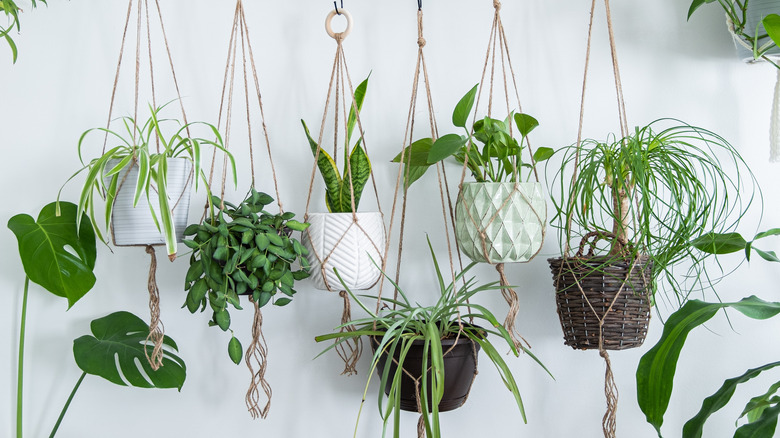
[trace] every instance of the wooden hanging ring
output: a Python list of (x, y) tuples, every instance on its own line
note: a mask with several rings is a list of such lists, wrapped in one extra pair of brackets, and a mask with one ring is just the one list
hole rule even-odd
[[(326, 18), (325, 25), (326, 31), (331, 38), (338, 40), (342, 40), (348, 36), (352, 29), (353, 25), (353, 21), (350, 13), (346, 10), (342, 8), (337, 8), (330, 12)], [(345, 30), (339, 33), (334, 32), (331, 25), (333, 19), (337, 14), (345, 17), (347, 21), (347, 26)]]

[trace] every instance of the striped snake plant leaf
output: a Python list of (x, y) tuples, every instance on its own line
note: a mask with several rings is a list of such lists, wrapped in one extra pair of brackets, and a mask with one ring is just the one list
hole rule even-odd
[(357, 210), (364, 188), (370, 176), (371, 168), (370, 160), (361, 145), (361, 140), (358, 140), (350, 156), (350, 165), (344, 171), (344, 175), (341, 181), (341, 185), (338, 198), (337, 210), (332, 210), (335, 212), (352, 212), (352, 195), (354, 192), (354, 205)]
[[(370, 73), (368, 77), (359, 84), (355, 91), (354, 95), (357, 106), (357, 114), (359, 114), (362, 109), (363, 104), (367, 89)], [(350, 109), (347, 126), (347, 133), (345, 150), (349, 149), (349, 145), (355, 125), (357, 121), (354, 104), (350, 101)]]
[(338, 167), (333, 159), (324, 149), (320, 148), (318, 144), (311, 136), (305, 121), (301, 120), (305, 132), (313, 154), (316, 158), (319, 149), (319, 155), (317, 159), (317, 164), (326, 186), (326, 201), (329, 211), (334, 212), (339, 211), (333, 207), (341, 204), (338, 201), (338, 197), (341, 190), (341, 186), (342, 180), (339, 174)]

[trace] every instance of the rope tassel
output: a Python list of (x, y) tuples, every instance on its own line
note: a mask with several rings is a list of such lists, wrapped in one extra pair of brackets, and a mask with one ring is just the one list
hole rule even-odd
[(618, 391), (611, 368), (611, 363), (608, 352), (604, 348), (600, 349), (600, 354), (605, 360), (606, 367), (605, 376), (605, 392), (607, 408), (602, 421), (602, 425), (605, 438), (615, 438), (616, 434), (616, 419), (618, 400)]
[(163, 366), (163, 353), (164, 327), (160, 320), (159, 291), (156, 280), (156, 273), (157, 263), (155, 251), (153, 245), (146, 245), (146, 253), (151, 255), (150, 269), (148, 279), (149, 305), (151, 315), (150, 330), (146, 340), (148, 344), (153, 344), (152, 352), (150, 357), (147, 348), (144, 349), (145, 355), (152, 369), (156, 371)]
[(519, 311), (519, 299), (517, 293), (510, 287), (504, 271), (504, 263), (500, 263), (495, 265), (500, 277), (500, 282), (502, 294), (510, 307), (504, 323), (504, 327), (509, 334), (517, 350), (521, 350), (523, 342), (530, 347), (528, 343), (519, 333), (516, 327), (516, 318)]
[[(267, 345), (262, 330), (263, 319), (261, 311), (257, 302), (250, 298), (255, 310), (252, 331), (253, 336), (252, 341), (245, 355), (245, 361), (252, 376), (251, 383), (246, 395), (246, 404), (249, 412), (253, 419), (261, 418), (266, 419), (271, 405), (272, 390), (269, 383), (265, 380), (265, 374), (267, 367)], [(260, 409), (260, 392), (259, 388), (262, 388), (266, 396), (267, 401), (264, 407)], [(257, 365), (257, 370), (256, 372), (253, 363)]]
[[(339, 343), (335, 348), (339, 357), (345, 362), (345, 368), (341, 375), (353, 375), (357, 374), (356, 366), (362, 354), (363, 346), (360, 337)], [(351, 304), (347, 292), (342, 290), (338, 293), (344, 302), (344, 307), (341, 322), (342, 327), (340, 333), (356, 331), (354, 325), (347, 325), (351, 320)]]

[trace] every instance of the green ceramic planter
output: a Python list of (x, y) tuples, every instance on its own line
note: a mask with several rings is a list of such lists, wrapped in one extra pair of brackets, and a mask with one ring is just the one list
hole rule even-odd
[(523, 262), (530, 260), (538, 253), (543, 242), (546, 223), (546, 201), (540, 183), (479, 183), (474, 182), (463, 184), (456, 206), (456, 238), (462, 251), (475, 262), (500, 263)]

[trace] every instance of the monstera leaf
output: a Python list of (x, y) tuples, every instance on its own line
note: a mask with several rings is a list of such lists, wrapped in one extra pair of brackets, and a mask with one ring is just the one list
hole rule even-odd
[(176, 343), (168, 336), (164, 336), (164, 348), (163, 366), (154, 372), (145, 356), (144, 348), (148, 348), (150, 355), (152, 346), (147, 346), (146, 338), (149, 332), (149, 327), (143, 320), (128, 312), (121, 311), (92, 321), (91, 330), (94, 336), (85, 335), (75, 340), (73, 350), (77, 365), (86, 373), (102, 377), (116, 384), (125, 386), (130, 385), (142, 388), (176, 388), (181, 390), (186, 377), (186, 367), (184, 361), (170, 350), (178, 352)]
[(82, 215), (80, 226), (77, 227), (77, 205), (66, 202), (60, 202), (60, 213), (58, 216), (56, 203), (50, 203), (41, 210), (37, 220), (26, 214), (20, 214), (13, 217), (8, 221), (8, 227), (17, 237), (20, 255), (26, 274), (30, 280), (40, 285), (55, 295), (67, 298), (69, 307), (73, 305), (94, 286), (96, 279), (93, 273), (96, 257), (96, 247), (95, 234), (91, 223), (86, 215)]

